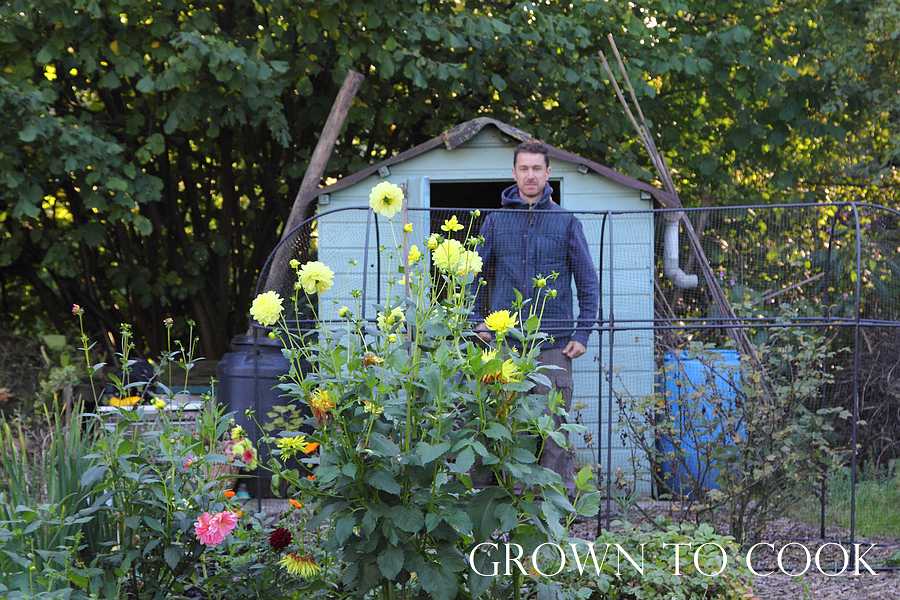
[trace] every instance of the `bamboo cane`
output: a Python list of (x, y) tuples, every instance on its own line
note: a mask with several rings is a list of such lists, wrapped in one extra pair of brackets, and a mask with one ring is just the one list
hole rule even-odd
[[(608, 38), (612, 51), (616, 58), (620, 74), (638, 117), (634, 115), (603, 52), (599, 52), (600, 59), (626, 115), (636, 131), (662, 181), (665, 191), (669, 193), (678, 207), (683, 206), (662, 153), (658, 150), (639, 103), (612, 34), (608, 34)], [(690, 221), (683, 212), (678, 212), (678, 218), (684, 225), (685, 231), (707, 285), (709, 291), (720, 313), (728, 318), (727, 324), (738, 324), (739, 321), (712, 270), (699, 238)], [(766, 377), (764, 368), (754, 347), (745, 331), (738, 327), (727, 327), (728, 331), (741, 353), (750, 358), (754, 366), (763, 373), (764, 387), (771, 398), (771, 390)]]

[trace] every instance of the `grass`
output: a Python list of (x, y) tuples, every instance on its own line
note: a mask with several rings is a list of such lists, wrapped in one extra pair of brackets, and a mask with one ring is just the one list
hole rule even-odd
[[(900, 538), (900, 469), (891, 476), (869, 472), (860, 474), (857, 485), (857, 534), (864, 537), (885, 537)], [(831, 476), (828, 486), (828, 498), (826, 506), (826, 526), (838, 526), (849, 530), (850, 524), (851, 490), (849, 469), (845, 469)], [(819, 524), (819, 503), (816, 497), (810, 496), (804, 501), (798, 504), (793, 516), (811, 524)]]

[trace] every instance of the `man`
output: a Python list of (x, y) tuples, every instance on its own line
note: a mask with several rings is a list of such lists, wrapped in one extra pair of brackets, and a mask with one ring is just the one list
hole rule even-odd
[[(552, 288), (557, 290), (557, 297), (547, 301), (542, 320), (542, 330), (553, 338), (541, 345), (540, 362), (562, 367), (545, 373), (564, 397), (566, 409), (570, 411), (573, 388), (572, 360), (585, 353), (588, 338), (598, 315), (599, 299), (599, 284), (581, 223), (572, 213), (564, 210), (551, 199), (552, 189), (548, 182), (551, 171), (546, 147), (542, 143), (529, 141), (521, 144), (514, 150), (513, 173), (516, 184), (505, 189), (501, 195), (503, 209), (521, 209), (495, 211), (487, 216), (481, 228), (484, 244), (478, 248), (484, 262), (483, 272), (488, 283), (478, 293), (475, 309), (477, 317), (482, 319), (491, 312), (509, 308), (514, 300), (514, 289), (518, 289), (525, 297), (534, 296), (532, 278), (558, 272), (560, 277), (554, 282), (549, 281), (545, 292)], [(564, 450), (548, 438), (540, 461), (541, 465), (559, 473), (569, 492), (574, 493), (575, 462), (573, 453)], [(574, 325), (571, 282), (574, 277), (579, 307), (577, 329)], [(475, 330), (484, 341), (491, 340), (485, 324), (481, 323)], [(545, 387), (535, 389), (536, 394), (550, 392)]]

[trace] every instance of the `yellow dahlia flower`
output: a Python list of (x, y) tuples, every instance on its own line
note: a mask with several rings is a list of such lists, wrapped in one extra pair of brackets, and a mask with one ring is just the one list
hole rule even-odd
[(383, 181), (373, 187), (370, 193), (369, 199), (371, 208), (378, 214), (386, 218), (391, 219), (401, 210), (404, 197), (402, 188), (390, 182)]
[(141, 398), (140, 396), (129, 396), (120, 398), (118, 397), (111, 397), (109, 400), (109, 405), (117, 408), (130, 407), (137, 405), (140, 402)]
[(464, 228), (463, 225), (458, 222), (456, 215), (452, 215), (450, 219), (446, 220), (441, 226), (441, 230), (449, 233), (450, 232), (460, 231)]
[(429, 236), (426, 244), (429, 250), (434, 251), (438, 246), (440, 242), (439, 235), (434, 233)]
[(457, 274), (460, 276), (464, 276), (468, 274), (477, 274), (481, 272), (483, 266), (483, 262), (480, 256), (477, 252), (466, 249), (457, 265)]
[(404, 233), (412, 233), (413, 231), (413, 224), (411, 223), (406, 223), (403, 228)]
[(512, 359), (508, 359), (503, 362), (501, 366), (500, 379), (502, 383), (516, 382), (521, 381), (523, 376), (518, 367)]
[(312, 261), (304, 264), (300, 269), (298, 275), (298, 280), (307, 294), (323, 293), (332, 287), (334, 278), (334, 272), (326, 265), (319, 261)]
[(281, 452), (281, 457), (286, 460), (302, 452), (307, 444), (305, 436), (303, 434), (294, 436), (277, 438), (275, 441), (277, 447)]
[(481, 359), (482, 363), (488, 363), (492, 360), (497, 357), (497, 350), (493, 349), (494, 350), (483, 350), (481, 355)]
[(518, 382), (522, 380), (523, 376), (518, 367), (512, 359), (506, 359), (501, 365), (489, 372), (485, 373), (482, 377), (483, 383), (490, 383), (497, 382), (504, 383)]
[(161, 398), (155, 398), (152, 403), (153, 407), (160, 411), (164, 409), (166, 406), (166, 402)]
[(511, 314), (509, 310), (500, 310), (492, 313), (486, 317), (485, 324), (489, 330), (493, 331), (499, 334), (504, 334), (510, 329), (516, 326), (517, 322), (516, 316)]
[(304, 435), (301, 434), (289, 437), (283, 437), (276, 439), (276, 445), (281, 452), (282, 458), (286, 460), (301, 453), (308, 455), (318, 449), (320, 443), (314, 442), (308, 442)]
[(448, 239), (441, 243), (433, 253), (432, 258), (435, 266), (444, 273), (456, 273), (460, 260), (464, 253), (464, 249), (462, 245), (458, 240)]
[(319, 575), (321, 568), (310, 555), (301, 555), (294, 553), (288, 553), (279, 561), (279, 565), (285, 569), (290, 575), (297, 576), (303, 579), (312, 579)]
[(418, 249), (417, 245), (414, 244), (410, 246), (408, 257), (408, 265), (412, 265), (419, 261), (422, 257), (422, 252)]
[(276, 324), (282, 313), (283, 309), (282, 304), (283, 300), (277, 292), (273, 291), (269, 291), (259, 294), (253, 301), (250, 310), (251, 317), (263, 326), (270, 326)]

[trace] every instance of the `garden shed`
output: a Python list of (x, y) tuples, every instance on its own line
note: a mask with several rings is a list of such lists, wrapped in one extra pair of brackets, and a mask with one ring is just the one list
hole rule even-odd
[[(456, 208), (461, 222), (468, 223), (468, 210), (500, 208), (500, 191), (512, 183), (513, 148), (522, 141), (534, 139), (526, 132), (491, 118), (478, 118), (459, 125), (434, 138), (386, 160), (370, 166), (318, 191), (317, 197), (318, 258), (335, 269), (335, 287), (320, 300), (319, 316), (333, 319), (338, 306), (355, 304), (349, 292), (362, 287), (366, 276), (366, 313), (371, 318), (387, 284), (386, 253), (377, 251), (379, 246), (393, 244), (388, 221), (371, 218), (366, 208), (370, 189), (383, 179), (404, 187), (410, 211), (406, 218), (414, 224), (413, 242), (423, 248), (425, 240)], [(608, 319), (610, 307), (614, 306), (616, 320), (653, 320), (654, 311), (655, 230), (652, 213), (617, 215), (614, 240), (610, 228), (604, 233), (604, 211), (641, 211), (669, 204), (666, 192), (580, 156), (550, 146), (552, 199), (568, 210), (578, 212), (596, 265), (602, 260), (601, 307), (603, 319)], [(573, 403), (581, 406), (581, 419), (589, 431), (606, 430), (608, 389), (597, 366), (608, 366), (609, 343), (595, 332), (590, 339), (586, 355), (575, 361), (575, 394)], [(623, 393), (643, 395), (653, 392), (655, 365), (652, 330), (620, 333), (615, 346), (614, 386)], [(577, 439), (579, 462), (594, 463), (606, 455), (608, 440), (602, 440), (599, 448), (589, 440)], [(612, 437), (612, 467), (630, 467), (637, 454), (616, 436)], [(613, 426), (617, 421), (617, 407), (613, 406)], [(610, 268), (615, 269), (613, 286), (610, 281)]]

